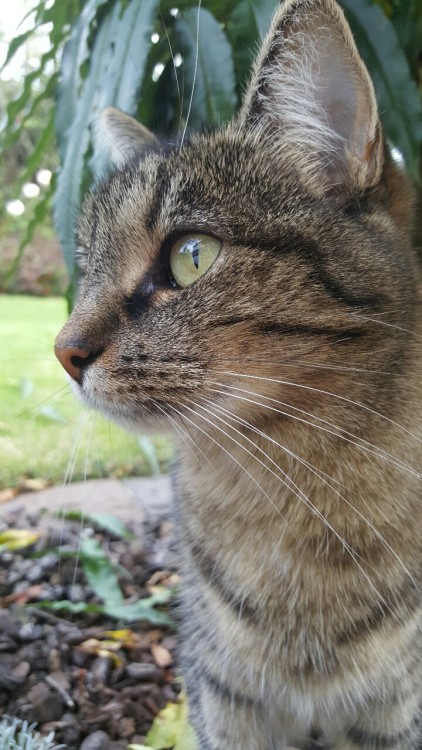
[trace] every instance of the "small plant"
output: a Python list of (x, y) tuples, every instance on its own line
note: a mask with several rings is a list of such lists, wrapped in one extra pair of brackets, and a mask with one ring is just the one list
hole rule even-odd
[[(153, 625), (170, 627), (174, 624), (169, 616), (155, 607), (168, 603), (172, 595), (171, 590), (158, 585), (150, 596), (134, 601), (125, 599), (118, 579), (118, 575), (131, 579), (130, 573), (124, 568), (113, 564), (107, 552), (96, 538), (82, 534), (78, 550), (62, 552), (59, 548), (56, 553), (62, 557), (74, 557), (81, 567), (87, 582), (97, 598), (101, 600), (102, 604), (83, 602), (74, 602), (66, 600), (55, 601), (45, 600), (37, 603), (38, 608), (46, 608), (56, 611), (66, 611), (73, 614), (86, 613), (102, 614), (127, 623), (139, 620), (145, 620)], [(90, 521), (98, 528), (111, 532), (123, 539), (132, 536), (119, 520), (108, 514), (102, 513), (88, 515), (73, 511), (66, 514), (67, 518), (83, 522)], [(19, 537), (17, 541), (13, 538), (15, 544), (21, 542)]]
[(42, 737), (39, 732), (34, 732), (36, 724), (30, 724), (26, 721), (22, 721), (16, 718), (6, 716), (0, 723), (0, 750), (62, 750), (66, 746), (62, 744), (58, 745), (54, 745), (54, 732), (50, 732), (47, 736)]

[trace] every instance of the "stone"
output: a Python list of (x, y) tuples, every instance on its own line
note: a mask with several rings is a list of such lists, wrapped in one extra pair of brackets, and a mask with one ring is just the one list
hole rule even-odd
[(41, 682), (32, 687), (27, 695), (27, 699), (31, 704), (31, 721), (42, 723), (56, 721), (61, 718), (63, 711), (63, 703), (61, 698), (56, 692), (52, 692), (45, 683)]
[(37, 583), (43, 580), (44, 574), (44, 570), (40, 564), (35, 564), (25, 573), (26, 580), (31, 583)]
[(109, 750), (110, 742), (110, 738), (103, 730), (98, 730), (84, 739), (80, 746), (80, 750)]
[(149, 663), (145, 663), (133, 662), (135, 663), (128, 664), (126, 668), (126, 674), (134, 679), (141, 681), (159, 681), (162, 676), (162, 671), (155, 664)]

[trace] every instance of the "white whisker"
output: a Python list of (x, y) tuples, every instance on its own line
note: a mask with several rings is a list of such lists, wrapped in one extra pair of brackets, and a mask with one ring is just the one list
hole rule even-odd
[[(314, 369), (319, 369), (339, 372), (347, 374), (351, 372), (388, 375), (389, 373), (386, 371), (370, 369), (371, 368), (350, 367), (335, 365), (330, 365), (320, 362), (298, 361), (290, 358), (289, 360), (275, 358), (268, 361), (268, 364), (272, 366), (281, 365), (284, 367), (300, 367)], [(255, 362), (261, 364), (266, 364), (266, 361), (261, 357), (251, 357), (250, 355), (246, 355), (242, 361)], [(227, 358), (224, 360), (230, 363), (231, 359)], [(237, 364), (239, 360), (232, 360)]]
[(415, 585), (418, 586), (413, 576), (396, 552), (371, 522), (345, 497), (324, 478), (325, 476), (332, 481), (335, 481), (324, 472), (320, 472), (316, 467), (283, 445), (242, 418), (238, 417), (228, 410), (223, 407), (217, 406), (207, 399), (203, 399), (213, 408), (224, 413), (230, 418), (241, 424), (283, 450), (288, 455), (292, 457), (305, 467), (336, 494), (338, 498), (344, 501), (364, 522), (374, 533), (392, 554)]
[[(243, 396), (238, 396), (235, 394), (230, 394), (232, 398), (238, 399), (259, 406), (315, 428), (353, 445), (367, 453), (371, 453), (378, 457), (419, 478), (422, 477), (420, 473), (412, 467), (386, 451), (336, 425), (329, 422), (306, 411), (302, 410), (287, 403), (279, 401), (270, 397), (264, 396), (258, 393), (219, 383), (220, 386), (257, 396), (264, 399), (286, 406), (291, 409), (307, 415), (333, 428), (333, 430), (314, 423), (290, 413)], [(227, 392), (212, 388), (209, 389), (227, 397)]]
[[(175, 59), (172, 47), (171, 42), (165, 22), (161, 11), (159, 11), (160, 18), (164, 29), (167, 41), (170, 51), (174, 72), (176, 85), (180, 109), (180, 112), (182, 109), (182, 100), (177, 71), (177, 68), (175, 64)], [(180, 130), (180, 123), (179, 128)]]
[[(318, 509), (303, 492), (279, 466), (261, 449), (252, 441), (242, 433), (231, 425), (226, 425), (231, 429), (238, 433), (249, 442), (253, 444), (255, 448), (266, 456), (285, 477), (285, 480), (277, 474), (251, 451), (230, 435), (219, 427), (213, 422), (186, 405), (185, 407), (208, 423), (214, 428), (218, 430), (250, 455), (268, 471), (310, 509), (336, 537), (351, 557), (370, 586), (384, 605), (395, 619), (398, 620), (398, 618), (388, 605), (362, 566), (358, 561), (356, 553), (338, 532), (332, 526)], [(204, 407), (195, 404), (209, 413), (212, 413)], [(211, 415), (222, 421), (228, 424), (216, 415)], [(272, 503), (278, 512), (281, 514), (273, 503)]]
[(360, 408), (388, 422), (419, 442), (422, 443), (422, 438), (420, 438), (406, 428), (385, 415), (360, 402), (348, 398), (335, 393), (314, 387), (274, 378), (246, 374), (227, 371), (219, 371), (219, 374), (255, 379), (268, 382), (273, 382), (313, 392), (319, 393), (323, 395), (327, 395)]
[(158, 410), (163, 414), (166, 419), (170, 419), (177, 433), (191, 453), (199, 463), (202, 466), (200, 458), (189, 443), (188, 440), (194, 445), (196, 450), (199, 451), (207, 463), (214, 469), (212, 464), (204, 452), (196, 444), (194, 440), (187, 430), (180, 424), (167, 412), (160, 405), (156, 400), (152, 399), (150, 400)]
[(359, 315), (359, 319), (365, 320), (366, 321), (375, 323), (379, 325), (387, 327), (401, 331), (409, 334), (418, 338), (422, 338), (422, 335), (415, 332), (409, 329), (390, 323), (372, 318), (366, 317)]
[[(191, 424), (215, 444), (239, 466), (260, 490), (269, 501), (283, 521), (287, 523), (278, 508), (276, 507), (271, 498), (249, 471), (222, 445), (183, 413), (172, 406), (169, 407), (174, 411), (184, 420), (186, 420)], [(186, 407), (200, 418), (204, 419), (202, 416), (189, 407)]]
[(200, 22), (201, 0), (199, 0), (198, 5), (197, 19), (196, 36), (196, 48), (193, 81), (187, 115), (179, 149), (179, 154), (182, 149), (187, 130), (189, 120), (193, 102), (194, 91), (196, 82), (197, 74), (198, 63), (199, 53), (199, 32)]

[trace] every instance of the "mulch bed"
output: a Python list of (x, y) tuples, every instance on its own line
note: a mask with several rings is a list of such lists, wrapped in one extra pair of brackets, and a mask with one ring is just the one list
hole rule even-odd
[[(30, 548), (16, 552), (4, 551), (0, 554), (0, 700), (0, 713), (37, 722), (42, 733), (55, 732), (55, 742), (64, 744), (68, 750), (125, 750), (130, 743), (142, 743), (155, 716), (168, 702), (177, 700), (180, 684), (175, 652), (176, 638), (174, 631), (155, 627), (145, 622), (126, 624), (98, 614), (65, 615), (37, 607), (37, 602), (44, 600), (83, 602), (97, 602), (74, 558), (61, 558), (55, 550), (78, 550), (82, 525), (78, 522), (52, 519), (18, 510), (1, 515), (0, 531), (15, 528), (26, 529), (43, 527), (43, 536)], [(107, 532), (99, 532), (95, 528), (83, 530), (99, 540), (111, 559), (131, 573), (132, 579), (121, 576), (120, 583), (126, 599), (135, 600), (149, 596), (150, 585), (173, 578), (177, 560), (172, 548), (172, 527), (168, 521), (145, 522), (132, 524), (134, 539), (120, 539)], [(84, 644), (91, 639), (104, 639), (104, 632), (128, 627), (135, 633), (133, 647), (123, 646), (113, 656), (87, 652)], [(41, 558), (33, 555), (40, 552), (46, 553)]]

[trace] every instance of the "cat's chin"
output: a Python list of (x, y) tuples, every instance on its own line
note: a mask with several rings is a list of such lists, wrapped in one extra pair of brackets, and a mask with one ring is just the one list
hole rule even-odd
[(67, 376), (69, 384), (74, 395), (79, 402), (88, 409), (92, 409), (100, 413), (107, 419), (117, 424), (130, 432), (137, 434), (156, 434), (158, 430), (168, 430), (168, 424), (158, 415), (156, 415), (140, 410), (138, 414), (134, 415), (134, 410), (114, 403), (99, 396), (91, 394), (88, 389), (78, 384), (71, 378)]

